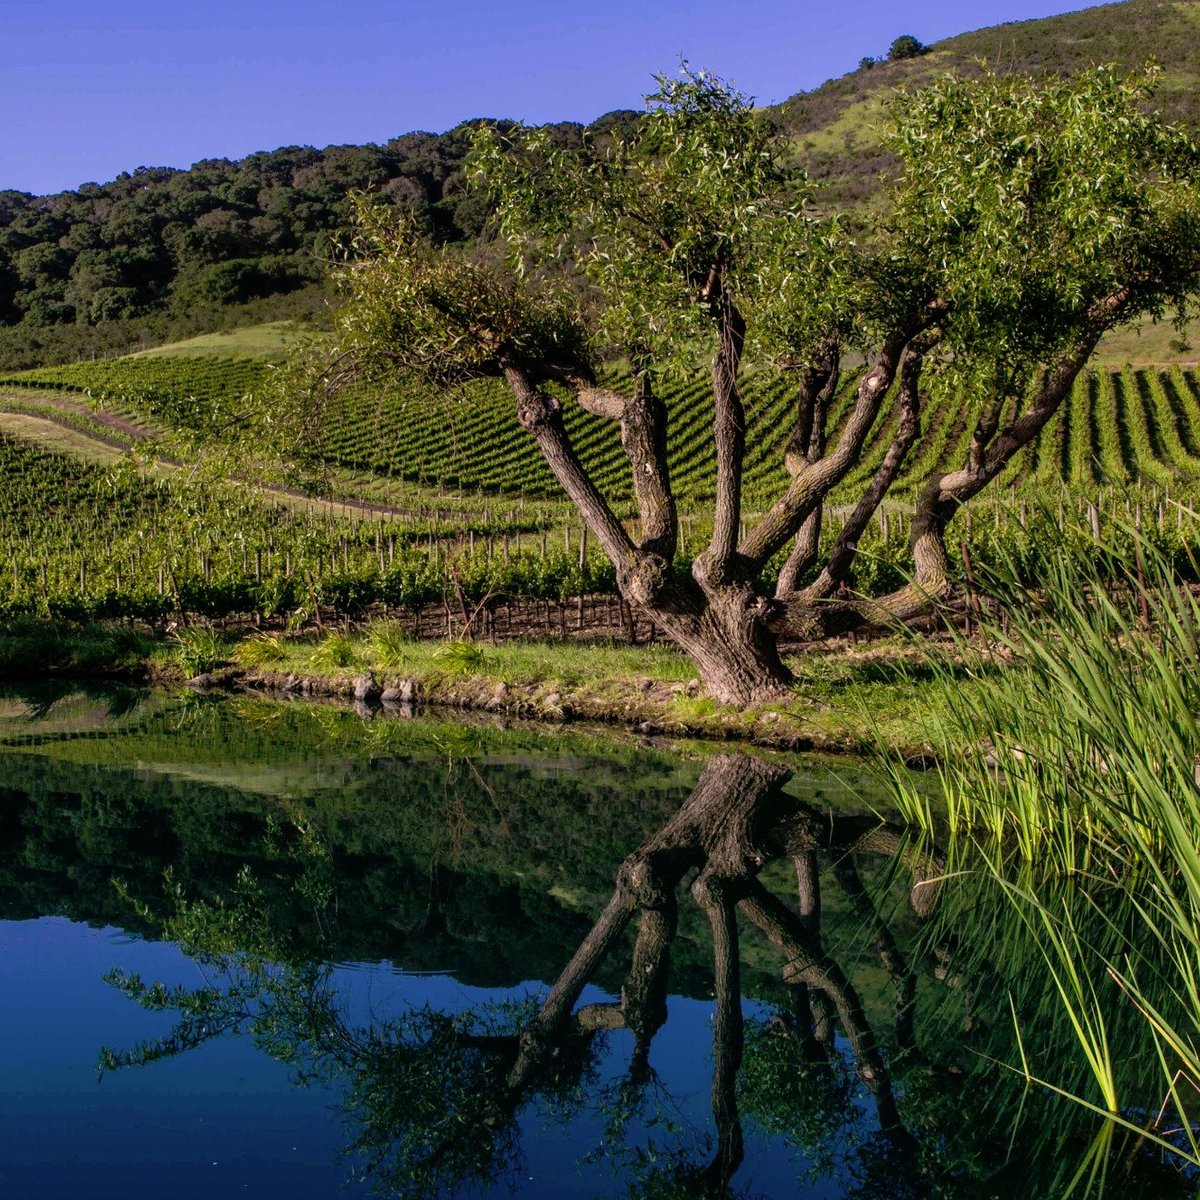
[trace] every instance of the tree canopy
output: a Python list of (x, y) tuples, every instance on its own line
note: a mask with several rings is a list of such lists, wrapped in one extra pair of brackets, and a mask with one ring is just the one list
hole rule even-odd
[(890, 45), (887, 57), (892, 61), (919, 56), (928, 49), (914, 36), (910, 34), (904, 34), (895, 38)]
[[(868, 620), (909, 617), (923, 610), (948, 587), (945, 528), (959, 506), (987, 485), (1047, 423), (1105, 330), (1144, 314), (1185, 313), (1200, 276), (1200, 155), (1187, 134), (1147, 113), (1154, 73), (1126, 77), (1106, 67), (1071, 78), (949, 77), (891, 102), (891, 145), (899, 161), (883, 211), (869, 218), (832, 215), (766, 113), (719, 78), (686, 66), (677, 77), (661, 76), (641, 122), (562, 145), (540, 129), (480, 127), (467, 170), (491, 198), (509, 258), (432, 245), (405, 219), (363, 207), (353, 253), (342, 269), (337, 361), (418, 376), (441, 386), (491, 374), (509, 383), (521, 421), (615, 565), (623, 593), (691, 654), (713, 694), (735, 703), (771, 695), (787, 683), (776, 645), (780, 636), (818, 636)], [(913, 524), (914, 583), (879, 602), (842, 597), (859, 537), (922, 436), (922, 395), (936, 390), (975, 427), (967, 462), (938, 466), (916, 500)], [(678, 562), (678, 520), (665, 457), (670, 415), (655, 393), (656, 378), (706, 369), (712, 378), (715, 505), (710, 545), (690, 564)], [(786, 465), (791, 480), (766, 513), (743, 513), (740, 480), (747, 437), (754, 436), (738, 387), (746, 368), (788, 374), (797, 393)], [(639, 506), (640, 530), (631, 534), (587, 475), (567, 436), (560, 409), (571, 400), (618, 423)], [(895, 415), (889, 450), (836, 540), (820, 539), (823, 509), (890, 408)], [(598, 385), (598, 363), (616, 357), (629, 363), (635, 383), (627, 395)], [(855, 369), (849, 415), (834, 428), (828, 414), (844, 366)]]

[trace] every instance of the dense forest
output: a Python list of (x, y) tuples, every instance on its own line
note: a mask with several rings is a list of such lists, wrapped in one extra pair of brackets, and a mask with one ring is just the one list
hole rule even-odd
[[(17, 337), (0, 338), (0, 361), (9, 366), (128, 348), (144, 333), (178, 334), (216, 327), (231, 308), (250, 319), (300, 315), (319, 306), (310, 293), (320, 283), (338, 231), (348, 224), (348, 196), (364, 190), (410, 210), (434, 242), (462, 242), (478, 237), (486, 215), (485, 200), (466, 186), (461, 165), (478, 122), (470, 120), (443, 134), (408, 133), (380, 145), (283, 148), (238, 160), (208, 159), (185, 170), (141, 167), (105, 184), (86, 183), (75, 190), (41, 198), (14, 191), (0, 192), (0, 325), (23, 327)], [(556, 128), (564, 142), (579, 138), (582, 126), (566, 123)], [(637, 114), (614, 113), (592, 126), (599, 129)], [(278, 298), (304, 293), (290, 302)]]
[[(281, 148), (234, 161), (214, 157), (187, 168), (140, 167), (106, 183), (84, 183), (74, 190), (44, 197), (0, 189), (0, 367), (18, 368), (111, 353), (238, 323), (319, 314), (324, 268), (339, 231), (347, 225), (349, 193), (366, 190), (410, 210), (437, 243), (477, 239), (486, 219), (485, 200), (466, 186), (461, 165), (479, 120), (470, 120), (442, 134), (409, 132), (379, 145)], [(1116, 61), (1132, 69), (1154, 57), (1164, 68), (1159, 100), (1171, 115), (1200, 124), (1200, 90), (1194, 50), (1200, 0), (1131, 0), (1060, 17), (998, 26), (926, 47), (904, 34), (879, 61), (867, 54), (857, 70), (783, 103), (775, 112), (813, 176), (826, 182), (834, 202), (848, 204), (868, 198), (888, 160), (878, 133), (881, 105), (894, 89), (922, 82), (940, 70), (974, 70), (982, 58), (1004, 69), (1073, 70), (1094, 61)], [(592, 124), (593, 132), (637, 118), (631, 111), (616, 111)], [(554, 125), (554, 135), (568, 143), (582, 136), (583, 125)]]
[(294, 289), (315, 278), (332, 232), (345, 220), (345, 199), (350, 190), (371, 190), (417, 211), (432, 234), (440, 240), (468, 238), (478, 233), (482, 216), (478, 199), (462, 189), (458, 168), (470, 140), (469, 124), (442, 135), (409, 134), (379, 146), (289, 147), (235, 161), (208, 159), (187, 170), (141, 167), (106, 184), (85, 183), (75, 191), (39, 198), (15, 192), (0, 193), (0, 255), (4, 260), (3, 317), (42, 326), (70, 322), (90, 324), (136, 316), (167, 303), (229, 304)]

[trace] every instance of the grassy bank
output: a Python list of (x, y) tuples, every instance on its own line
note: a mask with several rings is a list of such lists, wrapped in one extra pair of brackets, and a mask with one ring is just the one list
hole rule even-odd
[(0, 625), (0, 678), (37, 677), (46, 674), (111, 674), (176, 685), (200, 675), (213, 687), (341, 697), (351, 702), (369, 677), (373, 705), (384, 697), (556, 721), (594, 720), (631, 726), (649, 732), (743, 740), (782, 748), (863, 751), (882, 743), (906, 755), (921, 753), (934, 741), (943, 701), (932, 669), (917, 646), (897, 639), (856, 646), (843, 642), (787, 660), (798, 678), (789, 703), (739, 708), (718, 705), (704, 695), (691, 662), (669, 646), (625, 646), (608, 643), (506, 642), (502, 644), (413, 641), (396, 622), (380, 622), (352, 635), (338, 632), (292, 638), (266, 632), (235, 636), (196, 626), (159, 638), (120, 623), (75, 624), (22, 620)]

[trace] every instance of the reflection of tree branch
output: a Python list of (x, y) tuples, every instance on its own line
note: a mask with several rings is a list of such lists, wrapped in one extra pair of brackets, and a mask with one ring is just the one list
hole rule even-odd
[[(722, 755), (710, 759), (695, 789), (671, 820), (620, 866), (612, 898), (552, 989), (525, 1041), (509, 1086), (519, 1086), (530, 1077), (552, 1038), (564, 1027), (577, 999), (636, 910), (640, 915), (639, 931), (619, 1004), (587, 1005), (576, 1014), (576, 1028), (628, 1028), (636, 1034), (631, 1079), (644, 1071), (650, 1041), (665, 1018), (667, 966), (677, 924), (675, 893), (689, 871), (697, 871), (690, 893), (708, 921), (712, 933), (716, 1010), (714, 1025), (712, 1102), (718, 1146), (706, 1173), (709, 1186), (725, 1187), (743, 1158), (743, 1135), (737, 1109), (736, 1082), (744, 1041), (736, 912), (738, 907), (785, 955), (783, 981), (796, 990), (797, 1031), (815, 1059), (832, 1053), (834, 1014), (851, 1044), (858, 1073), (875, 1096), (881, 1127), (895, 1148), (912, 1147), (897, 1111), (883, 1057), (856, 991), (821, 944), (817, 847), (836, 847), (905, 855), (919, 881), (931, 870), (928, 856), (908, 854), (901, 836), (869, 817), (827, 817), (780, 790), (790, 772), (774, 764), (746, 756)], [(770, 855), (790, 854), (796, 866), (799, 913), (795, 913), (764, 888), (756, 877)], [(912, 978), (889, 931), (875, 913), (876, 943), (888, 953), (899, 978)], [(911, 1023), (911, 993), (905, 991), (904, 1016)], [(921, 898), (926, 912), (935, 888)]]
[(853, 854), (848, 853), (838, 858), (833, 867), (834, 873), (853, 910), (872, 932), (873, 944), (896, 990), (896, 1013), (895, 1034), (897, 1045), (906, 1051), (913, 1047), (913, 1022), (915, 1006), (916, 978), (890, 929), (882, 918), (864, 885), (855, 864)]
[(712, 1105), (718, 1137), (718, 1150), (709, 1170), (710, 1177), (721, 1184), (727, 1183), (741, 1163), (744, 1151), (743, 1135), (737, 1109), (736, 1080), (741, 1061), (744, 1035), (742, 1014), (737, 925), (735, 911), (736, 894), (731, 882), (711, 874), (706, 868), (692, 885), (692, 895), (709, 920), (713, 940), (716, 1005), (713, 1038), (714, 1070), (712, 1088)]
[(799, 919), (803, 927), (810, 933), (815, 933), (820, 906), (820, 888), (817, 856), (814, 850), (802, 850), (794, 856), (794, 863), (797, 879), (797, 892)]
[(674, 891), (662, 891), (648, 906), (643, 907), (629, 973), (622, 988), (620, 1005), (626, 1024), (636, 1036), (630, 1071), (631, 1077), (640, 1077), (646, 1069), (650, 1043), (667, 1018), (667, 1000), (669, 977), (670, 947), (677, 931), (678, 913)]
[(826, 955), (819, 940), (809, 937), (794, 913), (755, 880), (740, 904), (741, 910), (786, 957), (782, 978), (789, 985), (804, 984), (823, 995), (833, 1004), (844, 1032), (850, 1043), (860, 1077), (873, 1088), (885, 1074), (873, 1033), (867, 1021), (857, 994), (837, 964)]

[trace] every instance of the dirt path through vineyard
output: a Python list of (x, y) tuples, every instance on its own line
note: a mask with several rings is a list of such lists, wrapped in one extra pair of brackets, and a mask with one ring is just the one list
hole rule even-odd
[[(137, 441), (153, 436), (151, 431), (114, 413), (95, 410), (86, 405), (40, 394), (0, 393), (0, 432), (29, 441), (48, 451), (67, 454), (87, 462), (108, 467), (121, 460), (125, 451)], [(333, 501), (310, 496), (278, 486), (263, 486), (260, 493), (293, 510), (309, 510), (344, 518), (352, 513), (365, 519), (420, 518), (427, 514), (415, 508), (368, 501)], [(150, 470), (173, 473), (187, 469), (176, 460), (157, 458)], [(441, 510), (446, 520), (455, 517), (451, 499), (433, 498), (434, 503), (447, 505)], [(77, 426), (79, 420), (102, 427), (112, 435), (102, 436)], [(470, 514), (462, 514), (463, 520), (471, 519)]]

